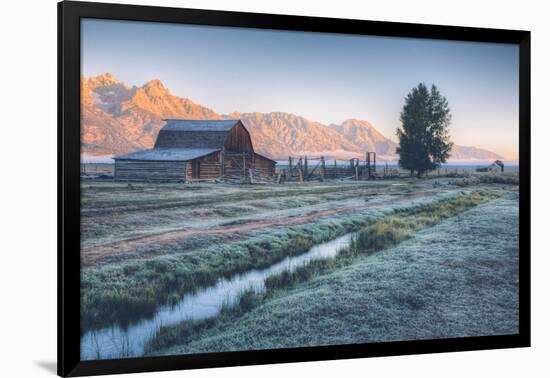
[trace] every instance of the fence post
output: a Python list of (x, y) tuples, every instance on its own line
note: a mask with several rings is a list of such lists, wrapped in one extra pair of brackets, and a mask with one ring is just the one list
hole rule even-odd
[(289, 156), (289, 166), (288, 170), (289, 174), (288, 180), (289, 179), (292, 177), (292, 158), (293, 157)]
[(370, 179), (371, 173), (371, 167), (370, 156), (370, 152), (366, 152), (366, 170), (367, 170), (366, 174), (368, 179)]
[(321, 181), (324, 181), (325, 171), (325, 161), (323, 156), (321, 156)]
[(247, 153), (243, 152), (243, 177), (246, 178), (246, 158), (245, 154)]
[(225, 149), (223, 146), (222, 149), (220, 153), (220, 177), (223, 177), (225, 174)]
[(308, 173), (308, 162), (307, 155), (305, 155), (304, 162), (304, 177), (307, 181)]

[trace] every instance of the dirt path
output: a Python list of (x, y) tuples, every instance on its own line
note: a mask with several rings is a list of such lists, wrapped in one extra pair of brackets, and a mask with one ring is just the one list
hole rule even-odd
[(196, 207), (221, 203), (246, 201), (255, 200), (267, 200), (274, 197), (281, 198), (290, 197), (294, 197), (302, 195), (329, 195), (335, 193), (362, 191), (373, 192), (380, 191), (381, 187), (349, 186), (342, 187), (319, 187), (315, 188), (307, 187), (295, 187), (280, 191), (266, 191), (250, 192), (245, 194), (241, 193), (228, 193), (222, 196), (200, 193), (193, 197), (181, 198), (175, 198), (167, 200), (158, 198), (150, 198), (141, 200), (131, 199), (125, 204), (113, 205), (109, 199), (103, 203), (97, 201), (97, 199), (85, 201), (80, 213), (88, 216), (95, 215), (110, 215), (114, 213), (129, 212), (141, 212), (152, 210), (169, 209), (183, 207)]
[(406, 194), (395, 196), (389, 199), (373, 203), (366, 202), (365, 205), (341, 207), (331, 209), (315, 211), (307, 215), (302, 216), (267, 219), (260, 221), (252, 220), (248, 223), (214, 227), (206, 229), (195, 228), (191, 229), (184, 229), (169, 231), (157, 234), (141, 236), (120, 241), (108, 245), (85, 248), (81, 250), (81, 265), (84, 267), (94, 265), (103, 259), (110, 256), (134, 252), (139, 249), (148, 245), (155, 245), (164, 244), (196, 236), (219, 235), (231, 233), (243, 233), (265, 228), (272, 228), (310, 223), (322, 217), (345, 214), (368, 208), (377, 208), (398, 202), (402, 200), (406, 200), (430, 196), (436, 193), (427, 191)]

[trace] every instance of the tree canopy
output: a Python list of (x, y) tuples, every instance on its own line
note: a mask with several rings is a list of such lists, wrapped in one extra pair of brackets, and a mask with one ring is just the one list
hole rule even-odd
[(446, 99), (433, 84), (429, 91), (425, 84), (421, 83), (416, 87), (405, 97), (405, 104), (400, 115), (401, 127), (397, 129), (397, 136), (399, 140), (398, 152), (400, 156), (399, 165), (403, 168), (411, 171), (411, 175), (416, 174), (421, 176), (428, 171), (437, 168), (449, 158), (453, 144), (450, 140), (449, 129), (451, 121), (451, 113)]

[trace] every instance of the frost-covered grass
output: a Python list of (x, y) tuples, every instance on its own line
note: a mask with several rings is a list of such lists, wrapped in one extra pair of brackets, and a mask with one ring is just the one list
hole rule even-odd
[[(115, 324), (124, 324), (152, 315), (159, 306), (168, 303), (175, 303), (184, 294), (214, 283), (220, 278), (226, 277), (252, 269), (266, 267), (285, 257), (302, 253), (314, 245), (337, 237), (348, 232), (357, 230), (369, 222), (392, 212), (408, 209), (439, 200), (452, 198), (467, 192), (454, 191), (434, 194), (428, 197), (408, 199), (381, 206), (366, 207), (349, 214), (319, 219), (311, 223), (271, 230), (263, 230), (258, 234), (236, 242), (212, 243), (205, 248), (189, 251), (189, 241), (176, 241), (168, 246), (173, 250), (173, 254), (145, 259), (137, 259), (100, 267), (83, 269), (81, 273), (81, 329), (87, 330)], [(165, 246), (149, 246), (149, 248), (168, 248)], [(364, 202), (365, 197), (359, 197)]]
[(432, 226), (443, 219), (451, 217), (461, 213), (470, 208), (492, 199), (497, 198), (500, 194), (494, 191), (478, 191), (444, 201), (429, 204), (421, 205), (411, 210), (406, 209), (401, 211), (398, 211), (396, 215), (388, 216), (380, 220), (375, 221), (360, 229), (355, 240), (353, 248), (357, 249), (361, 253), (368, 253), (380, 250), (397, 244), (405, 240), (413, 237), (418, 230)]
[(129, 238), (180, 229), (212, 227), (223, 223), (232, 218), (249, 221), (262, 220), (268, 215), (280, 217), (300, 215), (304, 210), (318, 210), (330, 208), (333, 202), (354, 202), (363, 195), (387, 184), (359, 182), (342, 183), (337, 185), (333, 183), (309, 183), (302, 185), (275, 185), (265, 186), (208, 184), (190, 185), (165, 184), (161, 185), (141, 184), (124, 185), (110, 182), (98, 182), (82, 185), (82, 245), (87, 248), (100, 245), (104, 245)]
[(483, 184), (499, 184), (515, 186), (519, 185), (519, 173), (508, 173), (496, 174), (492, 173), (490, 174), (479, 174), (464, 176), (463, 178), (455, 180), (449, 182), (449, 184), (456, 185), (461, 187), (465, 187), (478, 185)]
[[(352, 263), (357, 255), (372, 253), (394, 245), (409, 238), (413, 237), (416, 231), (433, 225), (442, 220), (459, 214), (470, 208), (495, 198), (502, 194), (494, 191), (476, 191), (430, 203), (426, 203), (411, 207), (395, 209), (393, 213), (377, 219), (372, 219), (359, 229), (351, 247), (340, 252), (337, 258), (312, 261), (307, 265), (299, 267), (291, 272), (287, 271), (275, 276), (269, 277), (266, 282), (267, 293), (259, 293), (257, 298), (252, 302), (250, 298), (250, 293), (245, 293), (244, 307), (250, 308), (250, 303), (260, 304), (261, 300), (272, 296), (279, 290), (286, 289), (290, 286), (309, 280), (315, 277), (343, 267)], [(177, 326), (164, 327), (155, 338), (149, 348), (158, 349), (176, 341), (184, 340), (200, 330), (207, 328), (206, 324), (210, 325), (225, 321), (242, 313), (243, 304), (239, 303), (235, 310), (236, 314), (227, 309), (216, 319), (189, 323), (185, 322)]]
[[(179, 184), (124, 184), (108, 182), (86, 182), (81, 185), (81, 244), (83, 257), (97, 246), (108, 246), (113, 243), (180, 230), (201, 230), (225, 226), (232, 223), (249, 224), (268, 219), (295, 218), (336, 208), (360, 208), (367, 201), (375, 203), (396, 195), (426, 191), (435, 191), (428, 180), (400, 181), (400, 186), (391, 181), (334, 182), (275, 185), (240, 185), (208, 184), (187, 185)], [(105, 256), (98, 263), (107, 264), (137, 257), (172, 253), (170, 246), (153, 246), (145, 245), (133, 251)], [(194, 249), (198, 246), (213, 242), (220, 242), (201, 235), (195, 235), (189, 238), (186, 250)], [(231, 235), (232, 240), (242, 235)]]
[(279, 290), (269, 299), (238, 316), (225, 315), (196, 332), (188, 330), (185, 338), (178, 339), (169, 334), (178, 344), (168, 347), (160, 340), (152, 344), (149, 354), (175, 354), (292, 347), (402, 340), (508, 334), (516, 333), (518, 325), (518, 198), (512, 193), (418, 232), (414, 238), (372, 255), (359, 255), (351, 263), (297, 285), (288, 290)]
[(350, 247), (341, 251), (336, 258), (313, 261), (309, 264), (298, 268), (292, 272), (286, 271), (279, 275), (268, 278), (266, 282), (267, 288), (273, 291), (290, 286), (296, 283), (304, 282), (318, 275), (326, 273), (333, 269), (341, 267), (353, 262), (354, 257), (361, 254), (370, 254), (396, 245), (415, 236), (418, 231), (436, 224), (442, 220), (455, 216), (473, 207), (499, 197), (503, 193), (487, 190), (473, 192), (431, 203), (423, 204), (414, 207), (397, 209), (392, 213), (381, 218), (369, 220), (365, 226), (360, 227), (354, 236)]
[(255, 237), (243, 242), (213, 245), (202, 252), (141, 260), (136, 260), (113, 266), (83, 270), (81, 274), (81, 327), (86, 330), (116, 323), (122, 324), (151, 315), (157, 307), (163, 304), (178, 301), (183, 294), (214, 283), (221, 277), (226, 277), (252, 269), (271, 265), (285, 257), (303, 253), (314, 245), (334, 238), (361, 224), (356, 221), (343, 220), (340, 222), (316, 224), (292, 228), (267, 235)]

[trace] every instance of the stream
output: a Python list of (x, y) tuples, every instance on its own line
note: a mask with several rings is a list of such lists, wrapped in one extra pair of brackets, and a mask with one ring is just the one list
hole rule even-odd
[(306, 252), (297, 256), (287, 257), (281, 261), (263, 269), (256, 269), (225, 279), (219, 279), (216, 284), (184, 295), (177, 304), (161, 306), (151, 318), (147, 318), (125, 327), (113, 326), (87, 332), (82, 335), (80, 345), (81, 360), (107, 359), (143, 356), (145, 346), (156, 334), (161, 326), (175, 325), (181, 322), (189, 320), (199, 320), (213, 317), (219, 314), (223, 306), (232, 306), (236, 304), (244, 291), (252, 289), (258, 292), (265, 290), (265, 282), (268, 277), (287, 271), (293, 272), (296, 268), (309, 264), (313, 260), (333, 258), (344, 248), (349, 246), (353, 235), (350, 233), (329, 241), (315, 246)]

